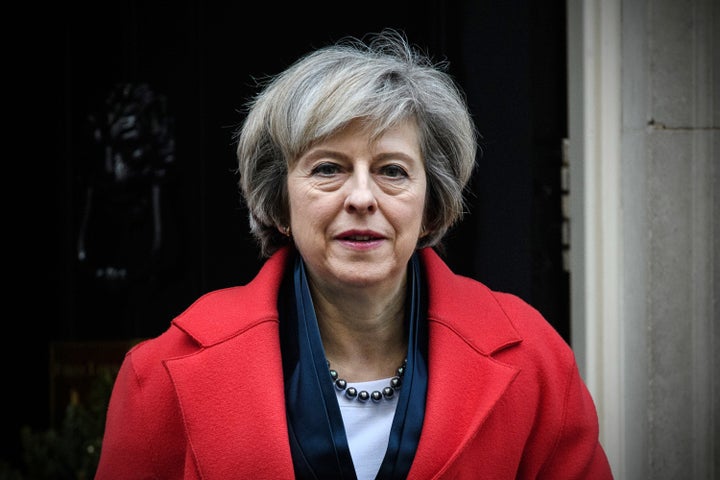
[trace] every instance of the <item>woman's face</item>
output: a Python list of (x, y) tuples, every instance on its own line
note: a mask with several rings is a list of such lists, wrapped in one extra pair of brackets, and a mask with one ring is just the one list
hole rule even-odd
[(422, 228), (426, 191), (426, 177), (416, 124), (409, 121), (391, 129), (372, 143), (369, 135), (357, 121), (330, 138), (313, 145), (288, 171), (288, 187), (292, 236), (313, 280), (330, 287), (395, 287), (404, 281), (407, 263), (414, 251)]

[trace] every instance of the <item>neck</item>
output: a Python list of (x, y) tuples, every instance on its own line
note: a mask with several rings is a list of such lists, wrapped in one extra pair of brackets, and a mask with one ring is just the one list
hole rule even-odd
[(407, 352), (407, 341), (404, 328), (406, 287), (404, 278), (396, 287), (374, 295), (369, 295), (366, 290), (347, 292), (319, 288), (315, 282), (310, 282), (310, 286), (326, 357), (335, 369), (342, 373), (344, 378), (351, 382), (368, 381), (393, 376), (398, 366), (402, 364)]

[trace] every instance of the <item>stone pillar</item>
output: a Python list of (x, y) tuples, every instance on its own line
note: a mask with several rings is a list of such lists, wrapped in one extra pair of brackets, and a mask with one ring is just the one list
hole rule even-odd
[[(572, 323), (579, 338), (576, 352), (598, 404), (603, 436), (617, 479), (720, 479), (720, 238), (720, 3), (715, 0), (589, 0), (568, 2), (568, 21), (582, 19), (582, 26), (574, 31), (569, 22), (570, 174), (583, 170), (582, 180), (571, 184), (571, 226), (571, 242)], [(604, 136), (619, 139), (618, 160), (601, 144), (594, 152), (587, 149)], [(620, 71), (617, 94), (608, 94), (602, 76), (616, 68)], [(603, 100), (619, 98), (620, 126), (612, 128), (612, 111)], [(620, 48), (614, 52), (607, 22), (619, 21)], [(600, 52), (603, 62), (588, 61), (586, 55)], [(620, 4), (619, 15), (607, 15), (612, 4)], [(617, 164), (617, 179), (607, 164)], [(617, 197), (589, 196), (588, 191)], [(585, 122), (583, 128), (573, 128), (576, 121)], [(618, 212), (608, 212), (608, 204)]]

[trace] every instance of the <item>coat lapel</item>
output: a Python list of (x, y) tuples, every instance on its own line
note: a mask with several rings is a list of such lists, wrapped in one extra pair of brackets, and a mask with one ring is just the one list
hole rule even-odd
[(478, 353), (453, 332), (431, 323), (430, 332), (432, 340), (430, 346), (429, 380), (425, 418), (421, 438), (409, 479), (427, 479), (432, 478), (447, 467), (446, 463), (451, 462), (475, 434), (518, 373), (516, 369), (499, 363)]
[(520, 342), (521, 338), (488, 289), (468, 279), (453, 274), (433, 250), (425, 249), (422, 254), (429, 285), (428, 299), (429, 343), (429, 382), (424, 426), (409, 479), (432, 479), (447, 468), (476, 433), (519, 372), (516, 368), (493, 360), (492, 354), (504, 348), (510, 348)]
[(282, 382), (282, 369), (278, 345), (277, 322), (265, 322), (238, 336), (189, 356), (166, 362), (166, 367), (173, 380), (191, 448), (202, 477), (206, 479), (247, 478), (293, 478), (293, 467), (288, 442), (278, 438), (278, 432), (287, 432), (283, 389), (278, 387)]
[(289, 252), (285, 248), (269, 259), (252, 282), (245, 286), (216, 291), (201, 298), (173, 322), (202, 348), (188, 356), (166, 360), (165, 365), (174, 385), (194, 461), (203, 479), (252, 478), (293, 478), (293, 466), (287, 436), (282, 366), (279, 341), (279, 324), (277, 306), (277, 294)]

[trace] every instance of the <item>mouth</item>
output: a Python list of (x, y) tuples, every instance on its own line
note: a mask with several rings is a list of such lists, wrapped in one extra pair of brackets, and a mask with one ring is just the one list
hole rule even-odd
[(368, 235), (348, 235), (346, 236), (341, 236), (340, 238), (344, 240), (355, 241), (370, 241), (379, 239), (380, 237)]
[(360, 243), (367, 242), (376, 242), (385, 238), (381, 235), (375, 232), (365, 231), (347, 231), (337, 236), (337, 239), (348, 242), (356, 242)]

